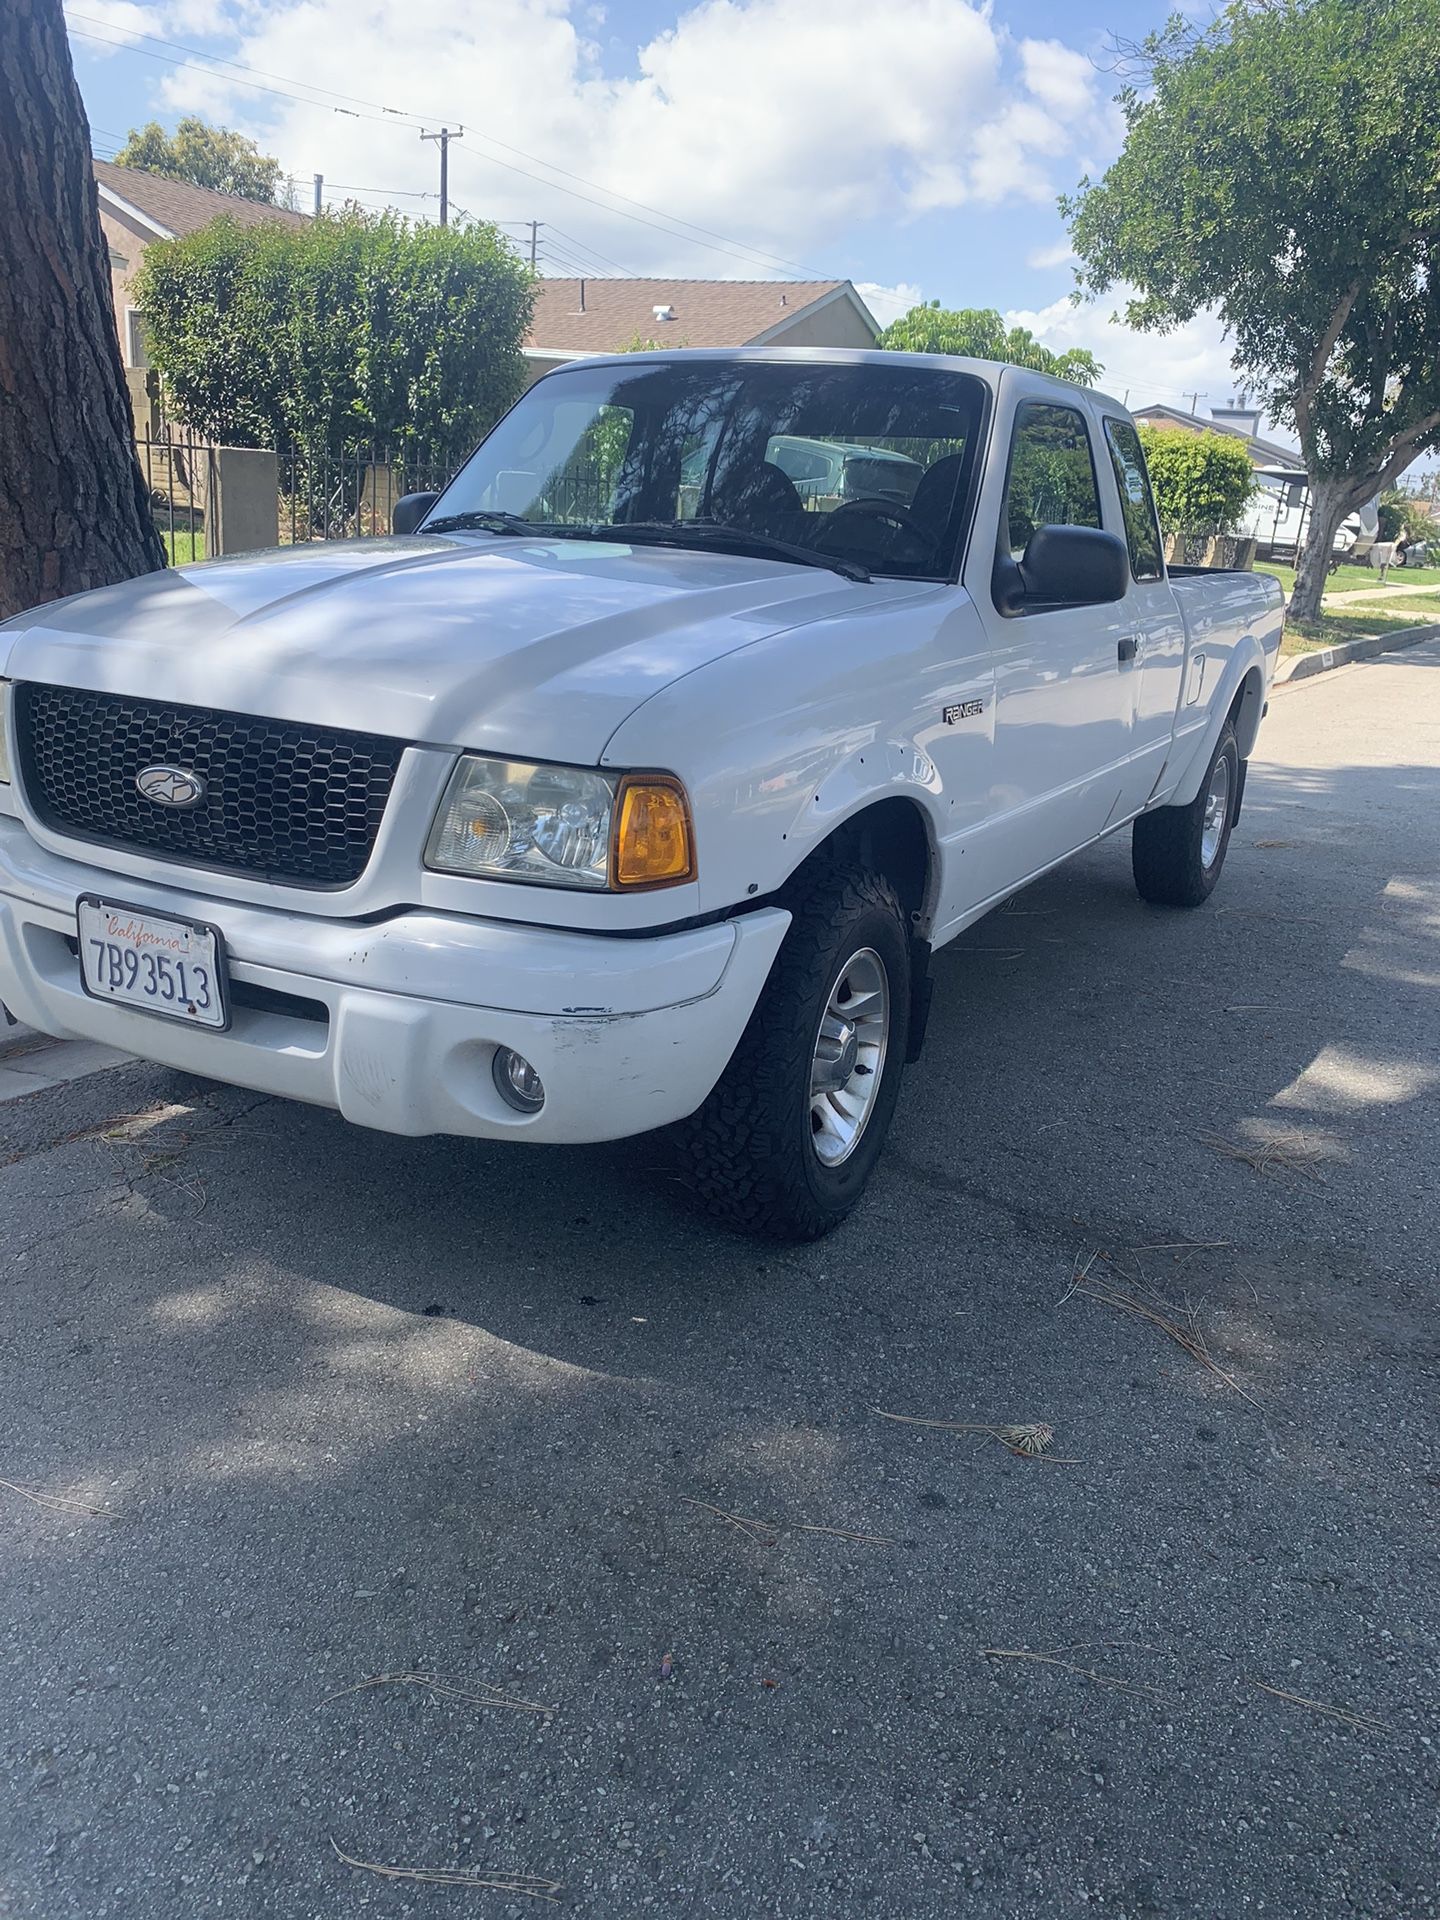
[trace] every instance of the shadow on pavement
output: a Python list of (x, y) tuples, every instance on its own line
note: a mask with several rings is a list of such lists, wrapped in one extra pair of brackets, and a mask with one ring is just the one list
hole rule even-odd
[[(683, 1210), (653, 1139), (570, 1152), (388, 1139), (313, 1112), (134, 1068), (71, 1092), (10, 1109), (0, 1472), (14, 1483), (116, 1511), (115, 1520), (39, 1507), (0, 1489), (6, 1515), (0, 1916), (404, 1913), (449, 1896), (341, 1868), (328, 1842), (364, 1859), (552, 1873), (595, 1914), (816, 1915), (1214, 1915), (1235, 1908), (1400, 1918), (1433, 1913), (1435, 1533), (1433, 1234), (1414, 1230), (1431, 1157), (1440, 912), (1433, 847), (1399, 872), (1342, 771), (1253, 779), (1223, 888), (1194, 916), (1144, 908), (1116, 843), (1035, 886), (940, 957), (934, 1023), (871, 1199), (832, 1241), (790, 1250), (730, 1239)], [(1213, 1352), (1253, 1405), (1144, 1323), (1066, 1290), (1102, 1254), (1199, 1313)], [(1022, 1462), (985, 1438), (885, 1423), (875, 1408), (965, 1421), (1049, 1420), (1067, 1464)], [(555, 1714), (481, 1709), (405, 1685), (328, 1698), (373, 1674), (421, 1670), (511, 1689)], [(888, 1545), (782, 1528), (768, 1545), (694, 1506), (882, 1536)], [(1360, 1731), (1255, 1685), (1375, 1714), (1388, 1731)], [(1434, 769), (1399, 768), (1408, 793), (1440, 799)]]

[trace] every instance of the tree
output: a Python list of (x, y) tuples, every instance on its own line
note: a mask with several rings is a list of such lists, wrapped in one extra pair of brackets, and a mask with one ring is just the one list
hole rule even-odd
[(115, 163), (262, 203), (276, 203), (283, 175), (279, 161), (261, 152), (254, 142), (231, 130), (213, 127), (196, 117), (182, 118), (173, 136), (166, 134), (160, 123), (152, 121), (139, 129), (132, 129), (125, 144), (115, 156)]
[(1020, 326), (1006, 328), (999, 311), (977, 309), (943, 310), (937, 300), (914, 308), (886, 328), (878, 338), (880, 347), (890, 350), (956, 355), (1014, 364), (1086, 386), (1096, 385), (1104, 369), (1087, 350), (1074, 348), (1058, 354), (1045, 347), (1032, 333)]
[(10, 0), (0, 46), (0, 175), (8, 186), (0, 201), (0, 619), (47, 600), (125, 579), (166, 564), (134, 450), (133, 428), (113, 315), (109, 265), (101, 230), (85, 117), (72, 67), (60, 0)]
[(1137, 290), (1125, 309), (1132, 326), (1161, 332), (1215, 307), (1232, 338), (1236, 367), (1300, 440), (1312, 505), (1291, 605), (1297, 617), (1315, 618), (1337, 527), (1344, 517), (1393, 483), (1418, 454), (1440, 443), (1440, 130), (1435, 77), (1440, 68), (1440, 0), (1390, 0), (1381, 8), (1340, 0), (1235, 0), (1211, 24), (1195, 29), (1178, 17), (1137, 51), (1145, 90), (1129, 84), (1119, 96), (1128, 131), (1122, 153), (1105, 175), (1062, 202), (1079, 258), (1078, 289), (1095, 295), (1123, 283)]
[(525, 381), (521, 346), (531, 313), (532, 285), (528, 271), (494, 228), (481, 224), (444, 228), (412, 225), (397, 215), (350, 209), (295, 229), (269, 221), (242, 228), (223, 218), (193, 234), (148, 248), (137, 283), (151, 350), (173, 412), (201, 434), (230, 444), (279, 446), (289, 441), (350, 445), (376, 440), (449, 451), (473, 444), (517, 395)]
[(1162, 429), (1143, 422), (1137, 427), (1146, 457), (1161, 526), (1165, 532), (1231, 532), (1255, 491), (1254, 473), (1242, 442), (1232, 437), (1212, 432), (1196, 433), (1181, 429)]

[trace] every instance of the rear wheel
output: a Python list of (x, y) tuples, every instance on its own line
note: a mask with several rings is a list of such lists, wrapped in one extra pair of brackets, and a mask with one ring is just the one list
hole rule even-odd
[(1186, 806), (1162, 807), (1135, 819), (1132, 841), (1132, 866), (1137, 889), (1145, 900), (1157, 904), (1196, 908), (1208, 898), (1220, 875), (1235, 818), (1241, 785), (1241, 767), (1233, 728), (1226, 722), (1196, 798)]
[(747, 1230), (789, 1240), (815, 1239), (837, 1225), (856, 1204), (879, 1157), (899, 1093), (907, 1044), (910, 1001), (909, 946), (901, 904), (888, 879), (866, 868), (822, 869), (799, 885), (788, 903), (794, 915), (767, 986), (724, 1075), (704, 1105), (680, 1129), (683, 1162), (692, 1191), (709, 1212)]

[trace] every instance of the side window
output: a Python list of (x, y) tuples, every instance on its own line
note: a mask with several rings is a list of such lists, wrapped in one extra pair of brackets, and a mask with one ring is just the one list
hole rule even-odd
[(1162, 578), (1162, 545), (1152, 492), (1137, 430), (1128, 422), (1107, 418), (1105, 422), (1106, 437), (1121, 503), (1132, 572), (1137, 582)]
[(1019, 407), (1013, 432), (1007, 493), (1007, 530), (1011, 556), (1019, 560), (1036, 528), (1043, 525), (1070, 525), (1101, 529), (1102, 523), (1090, 438), (1084, 417), (1078, 409), (1046, 402), (1026, 401)]

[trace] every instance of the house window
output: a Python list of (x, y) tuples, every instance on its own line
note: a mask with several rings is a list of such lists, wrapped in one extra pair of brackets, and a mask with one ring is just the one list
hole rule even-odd
[(147, 332), (143, 316), (136, 308), (127, 308), (125, 315), (125, 343), (126, 363), (130, 368), (144, 369), (150, 366)]

